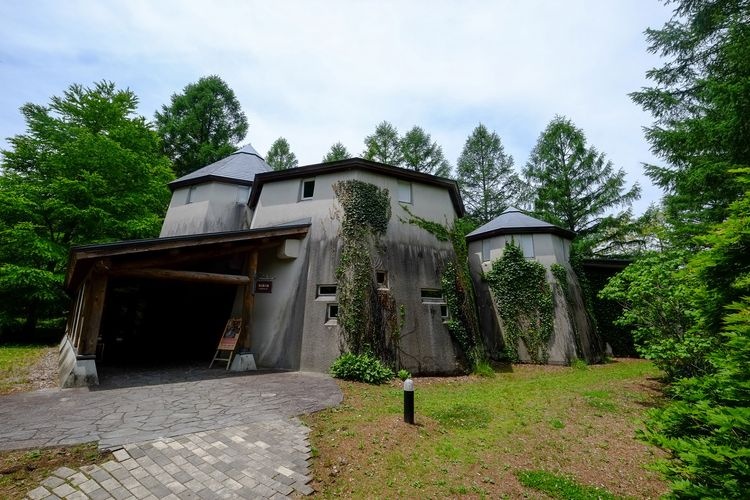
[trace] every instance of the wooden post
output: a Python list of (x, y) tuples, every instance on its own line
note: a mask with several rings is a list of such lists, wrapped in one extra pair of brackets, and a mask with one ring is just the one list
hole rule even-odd
[(84, 299), (84, 306), (82, 330), (82, 334), (80, 344), (82, 352), (78, 352), (79, 355), (95, 355), (103, 312), (108, 278), (106, 273), (94, 271), (89, 277), (88, 289)]
[(250, 280), (249, 284), (245, 285), (244, 290), (242, 312), (242, 332), (243, 336), (241, 344), (241, 348), (248, 349), (251, 347), (251, 342), (252, 326), (255, 292), (254, 288), (257, 271), (258, 254), (257, 250), (252, 250), (248, 258), (247, 267), (247, 273)]

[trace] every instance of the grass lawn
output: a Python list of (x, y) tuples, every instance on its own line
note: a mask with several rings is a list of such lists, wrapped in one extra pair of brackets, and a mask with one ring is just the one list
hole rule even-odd
[(50, 347), (41, 345), (0, 345), (0, 395), (20, 391), (29, 390), (31, 368), (49, 351)]
[(619, 497), (656, 498), (667, 491), (666, 483), (644, 467), (662, 455), (659, 451), (633, 438), (646, 409), (660, 402), (659, 372), (648, 362), (640, 360), (619, 360), (609, 364), (580, 368), (516, 365), (492, 377), (415, 378), (416, 426), (403, 423), (401, 383), (380, 386), (338, 381), (344, 393), (343, 405), (303, 418), (312, 431), (314, 487), (323, 496), (385, 498), (504, 497), (545, 497), (542, 491), (554, 498), (615, 498)]

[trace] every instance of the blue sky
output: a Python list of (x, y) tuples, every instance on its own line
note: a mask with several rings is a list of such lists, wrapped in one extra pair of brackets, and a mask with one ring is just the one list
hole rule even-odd
[(655, 162), (641, 129), (652, 120), (626, 96), (648, 83), (644, 73), (661, 62), (647, 51), (643, 30), (663, 25), (672, 13), (656, 0), (409, 1), (256, 2), (252, 1), (67, 1), (1, 0), (0, 17), (0, 148), (8, 148), (5, 138), (25, 132), (25, 124), (17, 108), (27, 102), (43, 104), (73, 83), (89, 84), (106, 78), (134, 91), (140, 99), (139, 113), (149, 119), (176, 92), (205, 75), (218, 74), (233, 88), (250, 120), (249, 140), (263, 155), (278, 136), (286, 136), (302, 164), (318, 163), (333, 143), (341, 140), (354, 155), (362, 153), (364, 139), (382, 119), (392, 122), (402, 132), (419, 124), (437, 140), (453, 166), (471, 130), (480, 122), (497, 132), (520, 170), (542, 130), (556, 114), (566, 115), (585, 132), (590, 143), (643, 186), (643, 198), (635, 207), (639, 213), (662, 195), (642, 173), (642, 162)]

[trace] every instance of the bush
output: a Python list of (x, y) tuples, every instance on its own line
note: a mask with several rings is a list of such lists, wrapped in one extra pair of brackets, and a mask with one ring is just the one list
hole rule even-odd
[(348, 380), (358, 381), (373, 384), (381, 384), (386, 382), (394, 377), (393, 371), (387, 367), (378, 359), (374, 356), (366, 353), (357, 355), (350, 353), (345, 353), (335, 360), (330, 369), (331, 375), (337, 378)]
[(490, 362), (485, 360), (481, 360), (476, 363), (473, 370), (473, 374), (481, 377), (490, 378), (494, 377), (495, 373), (493, 368)]
[(404, 369), (402, 369), (398, 371), (397, 376), (400, 380), (404, 381), (409, 378), (411, 378), (411, 373)]

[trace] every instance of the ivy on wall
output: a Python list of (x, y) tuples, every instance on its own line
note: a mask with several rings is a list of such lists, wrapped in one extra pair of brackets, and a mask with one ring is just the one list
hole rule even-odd
[(448, 307), (449, 315), (446, 325), (451, 335), (460, 347), (473, 369), (481, 362), (486, 361), (486, 353), (479, 326), (474, 288), (470, 273), (466, 235), (474, 229), (473, 223), (465, 219), (456, 219), (451, 226), (441, 224), (421, 218), (411, 213), (407, 206), (401, 205), (410, 217), (404, 221), (417, 226), (433, 235), (440, 241), (449, 241), (454, 248), (455, 260), (446, 264), (441, 277), (441, 287)]
[(377, 289), (371, 255), (377, 250), (380, 237), (386, 232), (391, 215), (391, 205), (388, 190), (357, 180), (335, 182), (333, 189), (343, 210), (340, 233), (342, 245), (340, 261), (336, 271), (338, 305), (338, 322), (348, 349), (355, 354), (371, 353), (393, 365), (400, 330), (398, 309), (390, 292)]
[(514, 362), (519, 361), (518, 346), (520, 341), (524, 343), (533, 363), (546, 364), (548, 357), (548, 344), (554, 331), (554, 306), (552, 290), (546, 278), (546, 268), (539, 262), (525, 258), (521, 249), (512, 242), (508, 242), (501, 258), (493, 262), (491, 270), (484, 275), (494, 296), (502, 323), (507, 356)]

